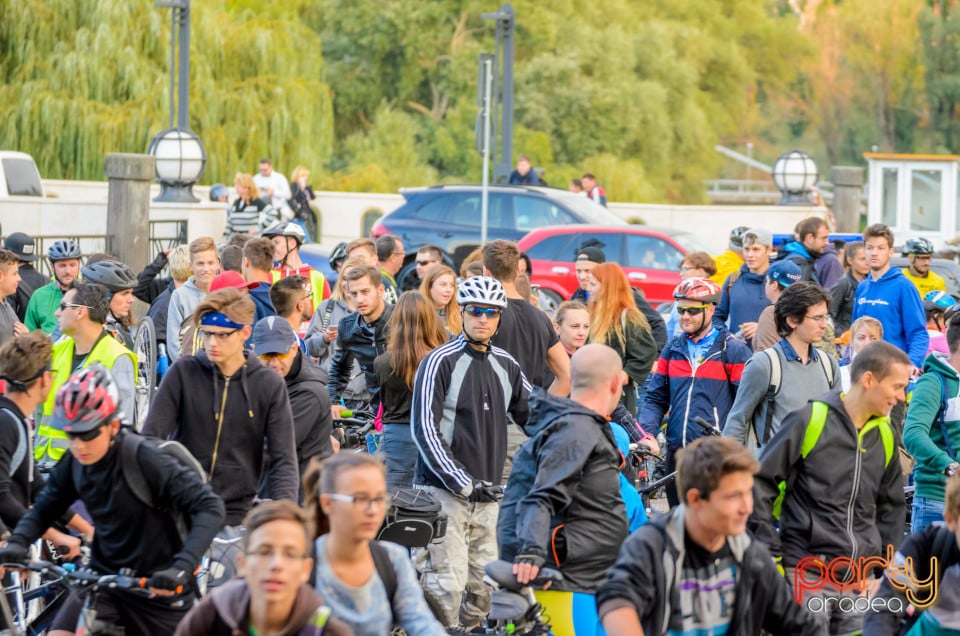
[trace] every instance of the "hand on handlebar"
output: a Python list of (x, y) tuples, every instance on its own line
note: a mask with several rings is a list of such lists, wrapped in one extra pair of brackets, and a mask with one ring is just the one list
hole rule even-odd
[(332, 419), (336, 420), (341, 419), (342, 411), (347, 410), (345, 407), (339, 404), (332, 404), (330, 405)]
[(146, 581), (146, 586), (150, 591), (159, 596), (170, 596), (182, 593), (185, 587), (189, 582), (192, 574), (184, 568), (176, 565), (170, 567), (156, 572)]
[(655, 436), (647, 434), (647, 436), (640, 440), (639, 444), (648, 448), (651, 454), (656, 456), (660, 456), (660, 447), (658, 442)]
[(27, 546), (18, 542), (14, 542), (7, 540), (0, 548), (0, 578), (6, 575), (5, 569), (1, 564), (26, 564), (29, 560), (28, 550)]
[[(514, 560), (513, 571), (518, 583), (524, 585), (536, 579), (546, 560), (540, 556), (527, 554), (528, 555), (517, 555)], [(548, 589), (551, 583), (549, 581), (544, 585), (544, 589)]]

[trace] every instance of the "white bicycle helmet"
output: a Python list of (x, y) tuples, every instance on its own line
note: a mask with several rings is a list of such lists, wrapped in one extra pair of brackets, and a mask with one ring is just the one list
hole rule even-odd
[(457, 301), (460, 306), (474, 304), (498, 307), (502, 309), (507, 307), (507, 298), (502, 284), (494, 278), (485, 276), (474, 276), (463, 281), (457, 288)]

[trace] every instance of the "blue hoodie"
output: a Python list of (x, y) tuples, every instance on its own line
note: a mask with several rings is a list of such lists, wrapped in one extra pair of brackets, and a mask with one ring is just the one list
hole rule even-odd
[(765, 274), (756, 274), (749, 271), (748, 267), (744, 264), (739, 271), (739, 277), (730, 285), (729, 278), (723, 283), (721, 300), (715, 311), (713, 322), (718, 327), (729, 328), (729, 333), (738, 334), (741, 323), (757, 322), (761, 313), (770, 303), (765, 293)]
[(852, 320), (865, 316), (870, 316), (880, 321), (883, 327), (883, 339), (907, 353), (913, 365), (921, 369), (929, 346), (929, 336), (926, 330), (925, 314), (921, 298), (917, 289), (903, 274), (899, 268), (892, 267), (876, 281), (869, 275), (858, 285), (855, 299)]

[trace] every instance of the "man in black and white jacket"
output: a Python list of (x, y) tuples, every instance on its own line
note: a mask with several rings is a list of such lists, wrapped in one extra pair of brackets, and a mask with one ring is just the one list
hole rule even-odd
[(414, 483), (430, 490), (439, 501), (448, 521), (446, 536), (415, 555), (426, 595), (441, 612), (440, 620), (449, 628), (471, 627), (489, 612), (489, 589), (482, 580), (483, 565), (497, 559), (496, 526), (502, 474), (506, 458), (508, 417), (521, 427), (527, 423), (530, 386), (513, 356), (489, 343), (498, 329), (501, 311), (507, 306), (506, 294), (499, 280), (480, 276), (467, 279), (456, 291), (463, 318), (463, 334), (428, 354), (420, 364), (416, 376), (412, 402), (411, 427), (419, 454)]

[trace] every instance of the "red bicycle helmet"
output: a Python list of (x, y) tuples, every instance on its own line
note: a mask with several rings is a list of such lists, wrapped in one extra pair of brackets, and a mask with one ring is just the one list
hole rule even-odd
[(83, 433), (91, 431), (122, 415), (118, 410), (119, 398), (118, 389), (109, 371), (102, 364), (97, 363), (76, 372), (58, 391), (55, 401), (55, 407), (49, 425), (69, 433)]
[(673, 298), (676, 300), (692, 300), (715, 304), (719, 302), (721, 294), (721, 290), (719, 286), (711, 280), (704, 278), (690, 278), (682, 281), (673, 291)]

